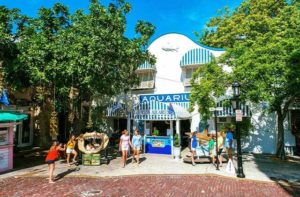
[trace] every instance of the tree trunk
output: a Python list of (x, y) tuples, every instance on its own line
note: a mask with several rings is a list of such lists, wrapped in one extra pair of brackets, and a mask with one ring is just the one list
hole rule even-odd
[(281, 159), (284, 160), (285, 158), (285, 154), (284, 143), (285, 145), (284, 136), (284, 116), (280, 108), (276, 111), (277, 115), (277, 130), (278, 134), (277, 147), (276, 156)]
[(50, 131), (49, 124), (50, 126), (50, 119), (51, 113), (50, 115), (51, 109), (51, 105), (47, 102), (45, 102), (45, 103), (41, 105), (41, 110), (38, 118), (39, 120), (39, 127), (38, 131), (37, 142), (36, 144), (41, 147), (48, 147), (51, 143), (52, 139), (51, 139), (49, 131)]

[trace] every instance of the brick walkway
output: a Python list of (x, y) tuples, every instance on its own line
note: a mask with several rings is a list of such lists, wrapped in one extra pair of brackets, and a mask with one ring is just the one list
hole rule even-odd
[(235, 179), (212, 175), (156, 175), (149, 175), (145, 176), (129, 176), (109, 178), (68, 177), (65, 177), (50, 185), (45, 177), (30, 177), (8, 178), (0, 180), (0, 197), (11, 197), (28, 196), (32, 197), (61, 196), (79, 197), (98, 196), (185, 196), (233, 196), (240, 197), (247, 196), (251, 197), (255, 196), (259, 197), (282, 196), (300, 196), (300, 188), (293, 188), (281, 186), (275, 183)]

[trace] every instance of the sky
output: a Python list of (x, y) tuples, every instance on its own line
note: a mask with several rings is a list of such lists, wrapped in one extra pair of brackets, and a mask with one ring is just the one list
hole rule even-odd
[[(227, 6), (233, 9), (239, 5), (243, 0), (126, 0), (132, 4), (132, 9), (127, 18), (127, 27), (126, 36), (130, 37), (134, 37), (134, 29), (135, 25), (138, 20), (144, 20), (152, 23), (156, 27), (156, 31), (152, 39), (152, 40), (167, 33), (180, 33), (185, 35), (196, 42), (198, 39), (193, 32), (203, 32), (206, 24), (211, 17), (217, 16), (217, 11)], [(78, 9), (82, 9), (87, 10), (89, 5), (89, 0), (0, 0), (0, 5), (12, 8), (19, 8), (23, 14), (34, 17), (40, 7), (49, 7), (58, 2), (68, 6), (71, 12), (73, 12)], [(111, 1), (109, 0), (100, 0), (100, 2), (106, 5)]]

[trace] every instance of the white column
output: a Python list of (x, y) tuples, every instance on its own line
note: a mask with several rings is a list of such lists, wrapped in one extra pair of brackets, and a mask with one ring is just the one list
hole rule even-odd
[(174, 120), (170, 120), (170, 129), (172, 133), (171, 132), (172, 137), (174, 134), (173, 121)]
[[(131, 129), (131, 124), (130, 113), (127, 113), (127, 130), (129, 133), (129, 138), (131, 134), (131, 130), (130, 127)], [(130, 155), (130, 147), (128, 150), (128, 155)]]
[(176, 120), (176, 134), (178, 134), (180, 138), (180, 121), (181, 120)]
[(173, 120), (170, 120), (170, 124), (171, 134), (170, 139), (171, 137), (171, 154), (173, 157), (174, 153), (173, 138), (174, 132), (173, 124)]

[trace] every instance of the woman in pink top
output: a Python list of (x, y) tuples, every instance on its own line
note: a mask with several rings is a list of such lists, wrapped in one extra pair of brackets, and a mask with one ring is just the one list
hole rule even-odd
[(126, 164), (128, 154), (129, 146), (129, 144), (132, 148), (133, 147), (130, 141), (130, 135), (129, 137), (128, 132), (129, 131), (125, 130), (124, 129), (123, 134), (120, 139), (119, 149), (120, 148), (122, 152), (122, 167), (124, 168)]

